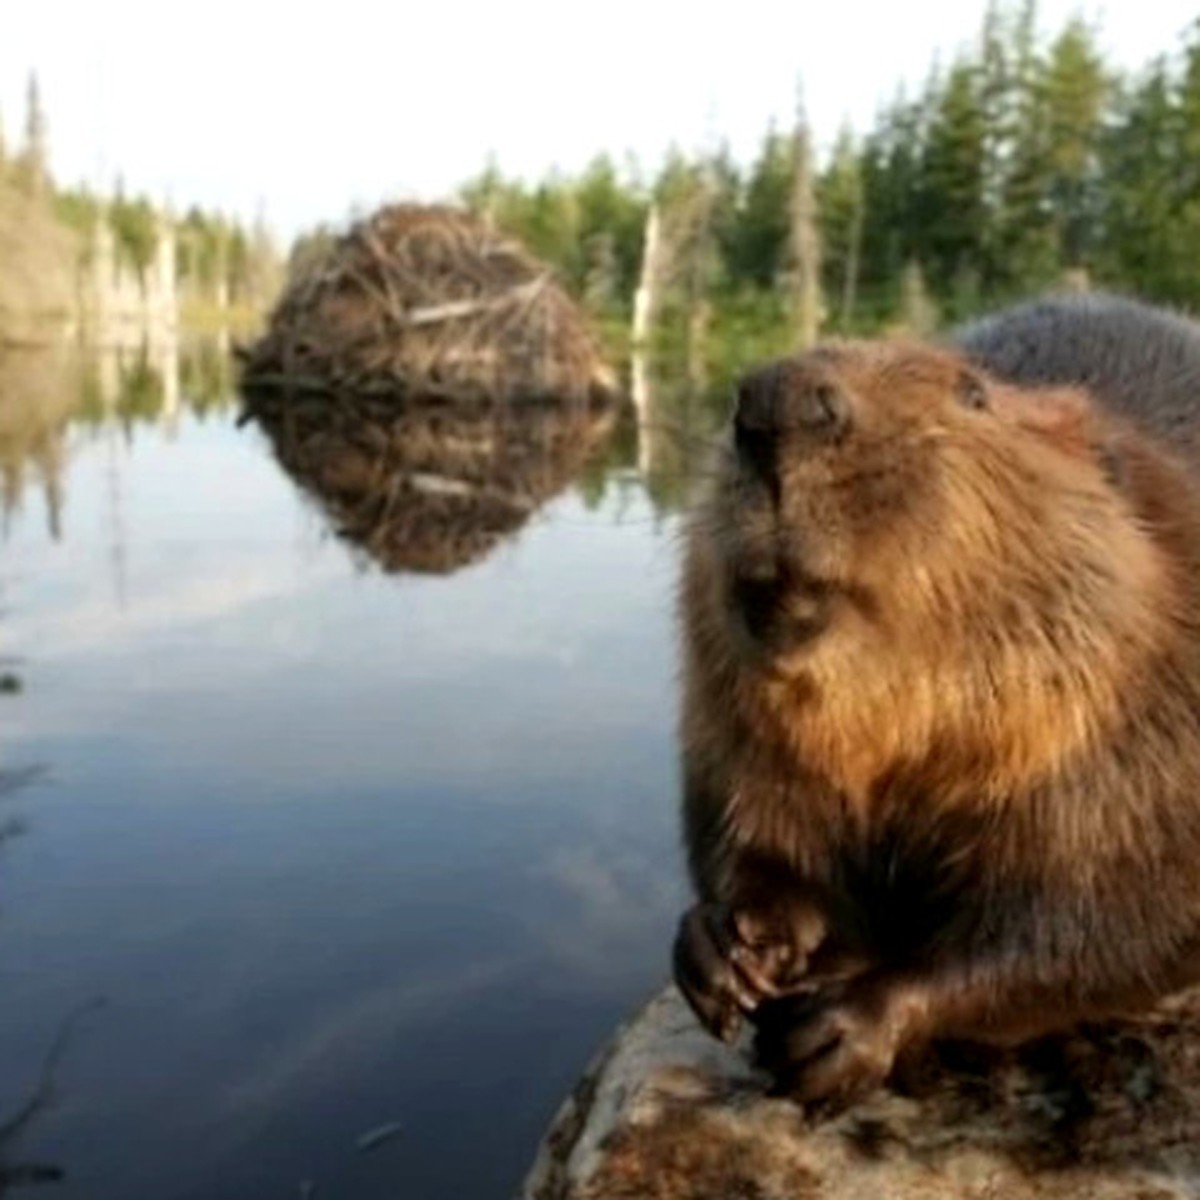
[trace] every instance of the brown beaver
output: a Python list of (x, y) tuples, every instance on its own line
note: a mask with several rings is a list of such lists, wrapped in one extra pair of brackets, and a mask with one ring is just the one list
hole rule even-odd
[(675, 978), (703, 1024), (729, 1038), (747, 1013), (757, 1027), (757, 1052), (783, 1089), (806, 1103), (838, 1104), (888, 1076), (898, 1056), (936, 1039), (1017, 1040), (1145, 1004), (1200, 977), (1200, 400), (1200, 326), (1130, 302), (1099, 298), (1041, 302), (963, 331), (952, 345), (837, 342), (753, 373), (740, 384), (731, 438), (688, 528), (682, 593), (684, 830), (698, 902), (683, 918), (675, 947)]

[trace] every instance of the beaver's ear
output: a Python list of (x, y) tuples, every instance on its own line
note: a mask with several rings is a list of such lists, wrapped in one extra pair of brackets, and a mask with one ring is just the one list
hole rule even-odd
[(1017, 393), (1015, 417), (1020, 424), (1036, 432), (1065, 453), (1094, 461), (1113, 485), (1119, 486), (1124, 475), (1123, 452), (1120, 439), (1098, 416), (1089, 397), (1084, 392), (1069, 388), (1049, 388)]
[(1032, 389), (1001, 386), (993, 390), (993, 406), (998, 414), (1014, 424), (1039, 434), (1066, 451), (1076, 450), (1085, 454), (1093, 444), (1095, 422), (1090, 403), (1085, 394), (1070, 388), (1046, 388)]
[(963, 368), (957, 375), (955, 392), (958, 403), (963, 407), (977, 411), (984, 411), (990, 407), (989, 390), (983, 379), (973, 371)]

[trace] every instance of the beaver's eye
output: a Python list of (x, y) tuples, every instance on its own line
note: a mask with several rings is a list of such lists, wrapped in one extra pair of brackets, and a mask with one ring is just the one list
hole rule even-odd
[(959, 379), (957, 387), (957, 397), (961, 405), (966, 408), (978, 411), (986, 410), (988, 406), (988, 395), (986, 387), (978, 377), (965, 372)]

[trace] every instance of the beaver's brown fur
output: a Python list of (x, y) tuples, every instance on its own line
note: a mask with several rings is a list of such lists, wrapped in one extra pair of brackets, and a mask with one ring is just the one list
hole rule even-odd
[[(935, 1037), (1016, 1039), (1145, 1003), (1200, 977), (1200, 506), (1193, 437), (1200, 429), (1200, 328), (1123, 302), (1058, 302), (1018, 311), (962, 334), (959, 347), (840, 342), (753, 374), (741, 384), (733, 435), (688, 532), (683, 584), (685, 835), (699, 902), (683, 919), (676, 945), (676, 978), (703, 1022), (727, 1037), (744, 1011), (759, 1025), (758, 1049), (785, 1089), (806, 1101), (836, 1102), (888, 1075), (898, 1054)], [(1116, 330), (1117, 352), (1097, 351), (1098, 325)], [(1141, 376), (1122, 367), (1121, 338)]]

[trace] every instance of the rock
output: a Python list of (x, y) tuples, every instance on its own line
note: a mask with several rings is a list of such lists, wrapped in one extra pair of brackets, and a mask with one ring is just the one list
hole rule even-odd
[(1200, 988), (1183, 994), (1151, 1012), (1009, 1050), (962, 1046), (938, 1047), (892, 1084), (834, 1119), (810, 1121), (793, 1102), (767, 1096), (767, 1080), (750, 1066), (746, 1046), (727, 1047), (705, 1035), (673, 987), (655, 997), (592, 1063), (552, 1123), (522, 1191), (522, 1200), (906, 1200), (1175, 1200), (1200, 1197)]

